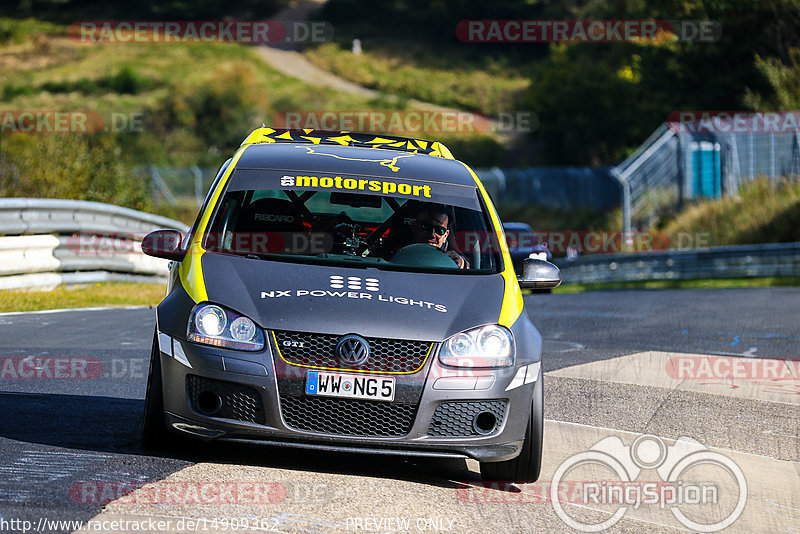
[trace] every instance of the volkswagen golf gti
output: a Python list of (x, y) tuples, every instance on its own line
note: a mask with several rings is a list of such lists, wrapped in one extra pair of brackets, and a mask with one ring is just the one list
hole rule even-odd
[(558, 268), (543, 260), (527, 259), (515, 274), (498, 215), (476, 174), (438, 142), (347, 132), (261, 128), (253, 131), (220, 170), (190, 231), (184, 236), (173, 230), (160, 230), (145, 236), (141, 247), (146, 254), (171, 260), (167, 295), (158, 307), (143, 419), (143, 444), (150, 449), (165, 444), (172, 432), (203, 440), (219, 440), (336, 451), (467, 458), (478, 460), (484, 480), (536, 481), (541, 466), (543, 418), (542, 338), (523, 309), (522, 288), (555, 288), (561, 279)]

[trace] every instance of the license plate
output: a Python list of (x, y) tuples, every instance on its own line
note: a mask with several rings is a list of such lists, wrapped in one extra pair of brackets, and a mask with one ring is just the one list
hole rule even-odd
[(313, 371), (308, 371), (305, 392), (309, 395), (366, 399), (382, 401), (393, 401), (395, 392), (395, 377), (378, 377), (366, 375), (354, 375)]

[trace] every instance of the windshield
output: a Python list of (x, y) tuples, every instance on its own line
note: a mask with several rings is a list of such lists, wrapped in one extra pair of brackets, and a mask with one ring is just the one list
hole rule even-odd
[[(217, 208), (204, 240), (204, 247), (211, 252), (240, 255), (256, 258), (307, 263), (362, 265), (377, 268), (421, 272), (448, 272), (454, 274), (486, 274), (499, 272), (501, 264), (497, 251), (495, 234), (478, 198), (476, 188), (447, 197), (452, 203), (439, 203), (435, 194), (428, 198), (418, 199), (402, 194), (391, 195), (323, 190), (293, 189), (262, 189), (248, 188), (253, 181), (250, 175), (243, 188), (242, 181), (232, 180)], [(419, 192), (429, 194), (430, 188)]]

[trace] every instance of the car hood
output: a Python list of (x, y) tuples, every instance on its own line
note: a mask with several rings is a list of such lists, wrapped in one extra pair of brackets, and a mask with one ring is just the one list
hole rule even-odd
[(262, 327), (272, 329), (336, 334), (357, 333), (364, 336), (435, 341), (441, 341), (458, 332), (482, 324), (497, 323), (501, 311), (505, 280), (500, 274), (488, 275), (437, 274), (378, 270), (374, 268), (354, 268), (316, 265), (254, 259), (206, 252), (202, 258), (203, 276), (209, 301), (228, 307), (251, 318)]

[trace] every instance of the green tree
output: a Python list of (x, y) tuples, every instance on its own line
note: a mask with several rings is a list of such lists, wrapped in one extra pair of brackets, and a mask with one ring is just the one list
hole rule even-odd
[(131, 173), (130, 168), (122, 158), (122, 151), (114, 134), (13, 134), (0, 136), (0, 197), (39, 197), (87, 200), (110, 203), (141, 210), (151, 210), (152, 204), (149, 182)]
[(591, 2), (573, 2), (549, 8), (556, 18), (607, 19), (706, 20), (717, 23), (722, 33), (714, 42), (679, 41), (675, 39), (654, 43), (571, 43), (552, 47), (549, 55), (535, 70), (531, 87), (526, 99), (527, 105), (541, 117), (539, 134), (548, 163), (616, 164), (673, 112), (683, 110), (728, 110), (751, 109), (759, 103), (791, 102), (779, 98), (791, 94), (797, 60), (792, 57), (792, 47), (800, 45), (800, 4), (795, 0), (721, 0), (713, 2), (699, 2), (691, 0), (663, 0), (655, 2), (598, 0)]

